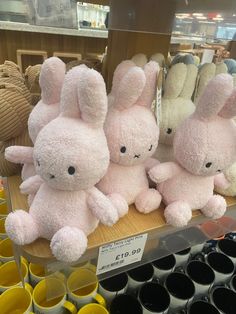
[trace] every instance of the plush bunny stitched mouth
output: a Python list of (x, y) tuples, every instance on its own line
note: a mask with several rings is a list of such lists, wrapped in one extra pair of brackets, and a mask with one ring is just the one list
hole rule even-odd
[(134, 158), (140, 158), (140, 154), (135, 154)]

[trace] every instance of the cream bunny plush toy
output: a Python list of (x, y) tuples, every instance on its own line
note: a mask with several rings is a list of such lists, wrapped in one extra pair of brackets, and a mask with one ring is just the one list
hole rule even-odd
[[(118, 211), (109, 199), (94, 186), (106, 173), (109, 162), (109, 152), (103, 126), (107, 110), (107, 101), (105, 84), (101, 75), (94, 70), (83, 65), (74, 68), (66, 74), (61, 96), (60, 115), (45, 126), (38, 135), (34, 146), (33, 157), (37, 173), (45, 181), (40, 186), (31, 205), (28, 213), (23, 210), (17, 210), (9, 214), (5, 224), (7, 233), (11, 240), (19, 245), (29, 244), (39, 237), (45, 238), (51, 241), (50, 246), (54, 255), (58, 260), (66, 262), (76, 262), (87, 248), (87, 235), (94, 231), (100, 221), (105, 224), (110, 226), (118, 220)], [(26, 188), (27, 180), (22, 185)]]
[(158, 144), (159, 130), (156, 123), (154, 115), (150, 108), (155, 95), (156, 79), (159, 68), (158, 64), (153, 61), (147, 63), (143, 69), (136, 66), (132, 61), (128, 60), (122, 62), (116, 69), (114, 74), (111, 94), (109, 97), (110, 104), (107, 118), (105, 124), (105, 131), (110, 152), (110, 164), (107, 173), (100, 181), (97, 186), (102, 192), (109, 196), (113, 193), (119, 193), (128, 204), (135, 203), (137, 210), (143, 213), (148, 213), (156, 209), (160, 205), (161, 199), (159, 192), (154, 189), (149, 189), (145, 166), (147, 159), (152, 156)]
[(195, 112), (180, 125), (176, 131), (174, 139), (174, 155), (176, 162), (167, 162), (153, 167), (149, 172), (151, 179), (158, 184), (157, 188), (162, 195), (164, 202), (167, 206), (164, 213), (167, 223), (177, 226), (185, 226), (191, 218), (193, 209), (200, 209), (207, 216), (214, 219), (219, 218), (226, 212), (226, 203), (223, 197), (218, 195), (213, 195), (214, 183), (218, 186), (227, 187), (229, 183), (221, 172), (230, 166), (236, 158), (236, 125), (232, 119), (236, 114), (236, 89), (233, 89), (233, 80), (231, 76), (227, 74), (220, 74), (210, 81), (202, 95), (199, 99)]
[[(65, 64), (58, 57), (52, 57), (45, 60), (42, 67), (39, 79), (39, 83), (42, 91), (41, 95), (41, 99), (33, 109), (29, 115), (28, 124), (29, 135), (33, 143), (35, 143), (38, 134), (42, 128), (52, 120), (58, 116), (59, 112), (59, 105), (61, 90), (65, 75)], [(5, 149), (5, 157), (9, 162), (24, 164), (22, 171), (22, 179), (25, 180), (30, 177), (36, 175), (35, 168), (33, 162), (33, 147), (17, 146), (12, 146)]]
[(160, 139), (159, 144), (157, 150), (153, 156), (161, 162), (170, 161), (174, 161), (173, 150), (173, 141), (175, 133), (177, 128), (181, 123), (185, 119), (195, 111), (195, 107), (191, 99), (195, 86), (198, 71), (196, 66), (192, 64), (186, 65), (182, 63), (177, 63), (171, 67), (167, 75), (164, 87), (164, 94), (162, 98), (161, 107), (160, 132)]

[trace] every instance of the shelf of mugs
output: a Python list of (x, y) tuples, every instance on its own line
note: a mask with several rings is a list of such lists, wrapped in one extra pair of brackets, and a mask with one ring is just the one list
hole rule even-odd
[[(107, 244), (142, 235), (146, 240), (141, 261), (124, 266), (121, 263), (111, 270), (108, 266), (104, 271), (99, 271), (99, 278), (103, 279), (121, 272), (138, 266), (157, 259), (172, 253), (180, 251), (208, 240), (236, 230), (236, 198), (226, 197), (228, 207), (226, 215), (220, 219), (212, 221), (204, 216), (197, 210), (193, 212), (193, 218), (187, 227), (177, 229), (166, 224), (164, 219), (163, 210), (163, 206), (148, 215), (144, 215), (138, 212), (134, 206), (130, 206), (128, 214), (112, 227), (108, 227), (101, 225), (88, 237), (88, 249), (78, 262), (83, 263), (91, 259), (96, 266), (100, 247)], [(35, 263), (49, 264), (53, 267), (64, 268), (56, 261), (51, 252), (48, 241), (44, 239), (38, 239), (33, 243), (20, 248), (21, 253), (26, 259)], [(27, 198), (19, 192), (19, 187), (21, 180), (19, 176), (14, 176), (5, 179), (5, 184), (8, 196), (8, 207), (13, 210), (21, 208), (28, 210)]]

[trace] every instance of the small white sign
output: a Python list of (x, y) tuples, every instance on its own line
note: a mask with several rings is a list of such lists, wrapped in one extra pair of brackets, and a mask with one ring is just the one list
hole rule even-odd
[(115, 242), (104, 245), (99, 248), (99, 253), (97, 267), (97, 272), (96, 270), (97, 275), (119, 268), (139, 261), (142, 259), (143, 254), (147, 238), (147, 233), (145, 234), (139, 235)]

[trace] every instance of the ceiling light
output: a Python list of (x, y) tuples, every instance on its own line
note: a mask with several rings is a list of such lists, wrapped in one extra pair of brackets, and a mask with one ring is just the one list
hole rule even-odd
[(221, 18), (223, 16), (221, 14), (217, 14), (216, 16), (217, 18)]
[(196, 16), (197, 19), (202, 20), (206, 20), (208, 18), (204, 16)]
[(192, 15), (197, 17), (197, 16), (201, 17), (199, 16), (203, 16), (203, 13), (193, 13)]
[(216, 17), (212, 19), (215, 21), (223, 21), (225, 19), (221, 17)]

